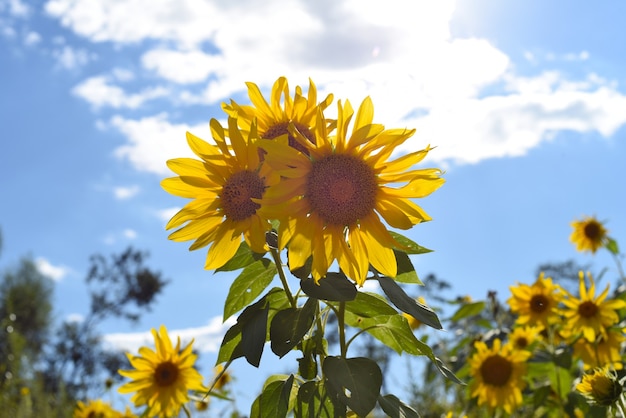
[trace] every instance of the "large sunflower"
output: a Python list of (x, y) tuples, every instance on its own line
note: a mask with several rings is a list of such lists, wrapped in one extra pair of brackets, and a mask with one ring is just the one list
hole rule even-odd
[(563, 291), (559, 285), (552, 282), (551, 278), (546, 278), (542, 272), (535, 282), (530, 286), (526, 284), (521, 284), (510, 287), (512, 295), (507, 301), (512, 312), (519, 315), (517, 323), (523, 325), (541, 325), (545, 327), (558, 320), (558, 306), (563, 297)]
[(532, 353), (526, 350), (515, 350), (510, 344), (502, 345), (500, 339), (495, 339), (490, 349), (482, 340), (475, 343), (476, 352), (469, 360), (470, 371), (473, 378), (470, 387), (472, 397), (477, 397), (479, 405), (486, 404), (491, 408), (501, 407), (509, 414), (522, 403), (522, 391), (526, 385), (523, 377), (526, 373), (526, 361)]
[(296, 85), (294, 98), (291, 98), (287, 78), (281, 77), (273, 84), (269, 104), (263, 96), (258, 86), (251, 82), (247, 82), (248, 92), (252, 105), (240, 105), (232, 100), (230, 104), (222, 103), (222, 108), (229, 116), (237, 118), (239, 126), (244, 130), (248, 130), (256, 119), (259, 136), (264, 139), (274, 139), (287, 134), (290, 145), (306, 153), (306, 148), (299, 143), (293, 135), (289, 133), (288, 127), (291, 122), (303, 136), (308, 138), (311, 142), (315, 142), (314, 133), (317, 113), (318, 109), (323, 111), (330, 105), (334, 96), (330, 94), (321, 102), (317, 103), (317, 89), (313, 81), (309, 79), (309, 87), (307, 97), (303, 95), (301, 87)]
[[(264, 202), (273, 206), (272, 215), (280, 220), (279, 241), (281, 249), (288, 245), (289, 266), (292, 270), (302, 266), (312, 255), (312, 275), (317, 282), (325, 276), (332, 262), (336, 260), (344, 273), (360, 285), (364, 283), (370, 264), (384, 275), (395, 277), (397, 270), (394, 248), (399, 246), (380, 219), (379, 215), (393, 228), (407, 229), (418, 223), (432, 219), (410, 199), (427, 196), (443, 184), (439, 169), (410, 169), (427, 155), (431, 147), (410, 153), (391, 161), (387, 160), (395, 148), (412, 136), (415, 130), (399, 129), (387, 130), (381, 125), (372, 123), (373, 107), (371, 100), (367, 97), (362, 103), (354, 119), (352, 133), (347, 132), (355, 112), (347, 100), (344, 106), (339, 101), (336, 136), (329, 136), (323, 113), (318, 112), (314, 135), (317, 143), (311, 142), (291, 124), (292, 135), (309, 151), (305, 154), (281, 141), (260, 141), (267, 152), (266, 160), (284, 179), (276, 186), (268, 189)], [(388, 187), (390, 183), (407, 183), (399, 188)]]
[(566, 330), (573, 335), (581, 333), (586, 340), (590, 342), (594, 342), (598, 334), (606, 338), (606, 328), (618, 322), (619, 318), (616, 311), (626, 306), (626, 302), (618, 299), (606, 299), (609, 291), (609, 284), (599, 296), (595, 297), (595, 283), (591, 274), (588, 274), (590, 285), (589, 289), (586, 288), (583, 272), (579, 272), (579, 299), (568, 293), (568, 297), (563, 302), (566, 307), (563, 311), (563, 314), (566, 319)]
[(582, 360), (583, 364), (585, 370), (598, 367), (609, 366), (616, 370), (623, 370), (623, 365), (621, 353), (621, 348), (623, 343), (626, 339), (625, 333), (626, 329), (610, 329), (606, 331), (606, 336), (600, 335), (597, 337), (595, 342), (590, 342), (583, 338), (577, 340), (574, 346), (574, 355)]
[(608, 367), (596, 368), (592, 373), (586, 374), (582, 377), (582, 381), (576, 385), (576, 390), (580, 392), (590, 403), (608, 407), (617, 403), (622, 395), (623, 387), (619, 381), (615, 371)]
[(197, 356), (192, 353), (193, 340), (181, 351), (179, 338), (175, 347), (173, 347), (165, 327), (161, 326), (159, 332), (152, 328), (152, 332), (155, 342), (156, 352), (146, 346), (139, 349), (140, 356), (126, 355), (135, 370), (119, 370), (120, 374), (133, 380), (118, 388), (120, 393), (135, 393), (131, 399), (136, 406), (148, 405), (150, 416), (169, 417), (178, 416), (181, 406), (189, 400), (188, 390), (207, 391), (202, 382), (202, 377), (194, 367)]
[(590, 251), (590, 252), (594, 253), (608, 242), (608, 233), (603, 224), (594, 217), (586, 217), (581, 220), (574, 221), (570, 224), (574, 229), (570, 237), (570, 241), (576, 245), (576, 250), (580, 252)]
[(228, 118), (228, 135), (231, 145), (227, 144), (224, 130), (217, 120), (212, 119), (210, 124), (215, 145), (210, 144), (187, 132), (187, 139), (190, 147), (201, 160), (186, 158), (173, 159), (167, 162), (169, 168), (180, 176), (164, 179), (161, 183), (162, 187), (170, 193), (181, 197), (194, 199), (176, 214), (166, 225), (166, 229), (181, 227), (168, 237), (175, 241), (195, 240), (189, 250), (194, 250), (211, 244), (205, 264), (206, 269), (220, 268), (235, 254), (240, 245), (242, 235), (253, 251), (261, 254), (267, 250), (265, 233), (271, 227), (256, 200), (262, 197), (267, 186), (278, 180), (277, 176), (270, 173), (265, 164), (261, 164), (255, 142), (257, 138), (255, 126), (253, 123), (247, 139), (241, 134), (234, 118)]

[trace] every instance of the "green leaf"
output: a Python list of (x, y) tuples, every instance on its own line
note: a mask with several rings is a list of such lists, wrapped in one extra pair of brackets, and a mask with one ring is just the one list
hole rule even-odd
[(402, 246), (396, 249), (404, 252), (408, 254), (421, 254), (431, 252), (433, 251), (421, 246), (408, 238), (398, 233), (393, 231), (389, 231), (392, 237)]
[(265, 297), (254, 304), (247, 307), (238, 318), (238, 323), (242, 323), (241, 334), (241, 349), (246, 360), (253, 366), (258, 367), (260, 363), (264, 345), (266, 340), (269, 306)]
[(402, 311), (407, 313), (423, 323), (429, 326), (439, 330), (443, 328), (436, 314), (433, 310), (410, 297), (403, 290), (394, 280), (384, 276), (379, 276), (378, 280), (384, 292), (395, 306)]
[(398, 250), (394, 250), (395, 255), (397, 264), (397, 273), (394, 279), (399, 282), (406, 283), (414, 284), (423, 285), (417, 274), (413, 265), (407, 253)]
[(317, 300), (313, 298), (309, 298), (302, 308), (290, 308), (279, 311), (272, 320), (270, 328), (270, 333), (271, 349), (277, 356), (282, 357), (291, 351), (302, 339), (310, 329), (313, 323), (318, 304)]
[(420, 355), (424, 354), (418, 348), (418, 341), (411, 329), (406, 319), (397, 313), (393, 315), (383, 315), (370, 318), (365, 318), (353, 315), (353, 314), (346, 312), (345, 319), (346, 324), (365, 330), (377, 339), (398, 353), (406, 352), (413, 355)]
[(332, 395), (335, 400), (347, 406), (359, 415), (365, 417), (375, 408), (382, 384), (382, 373), (377, 363), (370, 359), (361, 357), (346, 359), (338, 357), (327, 357), (324, 361), (322, 368), (326, 379), (326, 387)]
[(405, 404), (401, 401), (394, 395), (387, 395), (378, 397), (378, 402), (383, 411), (391, 418), (420, 418), (418, 412), (408, 405)]
[(355, 299), (346, 303), (346, 311), (362, 317), (367, 318), (383, 315), (390, 315), (397, 314), (397, 311), (389, 305), (387, 301), (381, 296), (377, 294), (366, 292), (362, 292), (358, 291)]
[(335, 408), (330, 398), (327, 394), (323, 382), (317, 381), (308, 381), (301, 385), (297, 395), (296, 412), (294, 415), (296, 417), (335, 418)]
[(217, 358), (216, 364), (219, 364), (233, 360), (244, 356), (241, 346), (241, 336), (242, 325), (236, 322), (226, 333), (222, 341)]
[(261, 260), (264, 255), (253, 252), (244, 240), (235, 254), (227, 263), (220, 267), (215, 270), (216, 272), (225, 271), (230, 271), (237, 270), (243, 268), (256, 261)]
[(272, 262), (266, 259), (262, 259), (249, 264), (234, 281), (231, 286), (225, 302), (223, 318), (224, 321), (256, 299), (271, 282), (276, 274), (276, 267)]
[(289, 410), (289, 404), (291, 391), (293, 386), (294, 376), (292, 375), (285, 381), (272, 381), (265, 386), (262, 392), (253, 403), (250, 415), (251, 418), (285, 418)]
[(461, 319), (477, 315), (483, 311), (485, 306), (485, 301), (478, 301), (480, 302), (468, 303), (463, 305), (455, 312), (451, 318), (451, 321), (458, 321)]
[(351, 301), (356, 297), (357, 289), (354, 283), (347, 278), (344, 274), (331, 272), (324, 278), (320, 280), (318, 285), (312, 278), (301, 280), (300, 286), (304, 293), (311, 297), (322, 300), (333, 301)]
[(614, 239), (609, 237), (608, 240), (608, 241), (605, 246), (611, 253), (615, 255), (619, 255), (619, 249), (617, 241)]

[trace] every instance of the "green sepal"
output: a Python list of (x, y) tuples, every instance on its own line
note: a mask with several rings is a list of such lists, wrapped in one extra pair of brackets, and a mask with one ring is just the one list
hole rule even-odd
[(290, 308), (278, 311), (272, 320), (270, 328), (270, 333), (271, 349), (277, 356), (282, 357), (288, 353), (301, 342), (302, 339), (310, 329), (313, 323), (317, 309), (318, 301), (313, 298), (308, 298), (307, 302), (300, 308)]
[(233, 282), (230, 288), (225, 302), (223, 318), (224, 321), (256, 299), (267, 287), (272, 281), (277, 271), (274, 263), (267, 259), (260, 259), (246, 266), (237, 278)]
[(420, 418), (419, 413), (414, 409), (408, 405), (399, 400), (395, 395), (391, 395), (378, 396), (378, 403), (383, 411), (391, 418)]
[(462, 305), (453, 315), (450, 319), (452, 321), (458, 321), (465, 318), (477, 315), (483, 311), (485, 306), (485, 301), (478, 301), (480, 302), (467, 303)]
[(250, 418), (285, 418), (290, 409), (290, 405), (291, 393), (293, 388), (294, 376), (291, 374), (287, 380), (274, 380), (266, 383), (261, 394), (255, 400), (251, 408)]
[(382, 384), (382, 373), (377, 363), (368, 358), (361, 357), (345, 359), (338, 357), (327, 357), (322, 366), (325, 378), (325, 385), (335, 404), (339, 403), (347, 406), (360, 416), (365, 417), (375, 408)]
[(354, 283), (347, 278), (344, 274), (332, 272), (328, 274), (316, 284), (313, 278), (308, 278), (301, 280), (300, 285), (304, 293), (309, 296), (317, 299), (329, 301), (351, 301), (355, 299), (357, 293), (357, 289)]
[(397, 266), (397, 271), (396, 275), (394, 279), (399, 282), (413, 284), (423, 285), (423, 282), (419, 278), (413, 265), (407, 253), (397, 250), (393, 250), (395, 255)]
[(421, 254), (428, 253), (433, 251), (418, 244), (406, 237), (394, 231), (389, 231), (394, 239), (400, 246), (396, 248), (396, 249), (409, 254)]
[(436, 314), (433, 310), (407, 295), (404, 291), (394, 280), (384, 276), (379, 276), (378, 279), (382, 289), (393, 304), (402, 311), (412, 316), (426, 325), (439, 330), (443, 328)]

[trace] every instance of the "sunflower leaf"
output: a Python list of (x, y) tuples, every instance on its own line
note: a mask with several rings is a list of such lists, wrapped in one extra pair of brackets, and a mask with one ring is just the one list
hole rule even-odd
[(605, 246), (613, 255), (619, 255), (619, 248), (616, 240), (612, 238), (608, 238), (608, 241)]
[(384, 315), (368, 318), (361, 317), (348, 312), (346, 312), (345, 321), (348, 325), (365, 330), (374, 337), (399, 354), (406, 352), (413, 355), (421, 355), (425, 354), (418, 348), (418, 341), (411, 329), (406, 319), (397, 313), (392, 315)]
[(216, 364), (219, 364), (239, 358), (244, 356), (241, 346), (241, 324), (237, 323), (226, 332), (220, 347)]
[(401, 287), (392, 279), (379, 275), (378, 280), (384, 292), (389, 298), (392, 303), (399, 309), (425, 324), (439, 330), (443, 328), (435, 312), (427, 306), (420, 303), (407, 295)]
[(394, 279), (399, 282), (423, 285), (417, 274), (413, 265), (407, 253), (397, 250), (393, 250), (396, 258), (397, 268), (397, 274)]
[(247, 307), (237, 319), (237, 323), (242, 325), (241, 330), (241, 350), (248, 363), (256, 367), (259, 366), (265, 342), (266, 341), (269, 306), (265, 297), (264, 297), (257, 302)]
[(302, 308), (290, 308), (279, 311), (272, 320), (270, 328), (270, 334), (271, 348), (274, 353), (281, 358), (292, 350), (301, 341), (304, 336), (310, 329), (314, 321), (318, 303), (315, 298), (309, 298)]
[(266, 259), (262, 259), (249, 264), (233, 282), (229, 290), (224, 307), (223, 321), (225, 321), (233, 315), (256, 299), (260, 294), (271, 282), (276, 274), (276, 267), (272, 262)]
[(456, 311), (450, 319), (452, 321), (458, 321), (465, 318), (472, 316), (477, 315), (483, 311), (485, 306), (485, 301), (476, 302), (464, 304)]
[(354, 299), (354, 300), (346, 302), (346, 311), (362, 317), (369, 318), (381, 315), (392, 315), (397, 314), (397, 311), (391, 306), (388, 303), (384, 298), (377, 294), (359, 291)]
[[(297, 395), (297, 401), (296, 405), (295, 416), (300, 417), (334, 418), (339, 414), (335, 414), (335, 408), (330, 398), (326, 392), (326, 390), (322, 382), (308, 381), (301, 385)], [(346, 409), (344, 405), (342, 409)]]
[(252, 406), (250, 416), (252, 418), (285, 418), (289, 409), (290, 394), (293, 386), (294, 377), (292, 374), (287, 380), (283, 381), (279, 380), (273, 381), (265, 386), (261, 394), (257, 397)]
[(347, 406), (360, 416), (367, 416), (375, 407), (380, 391), (382, 384), (382, 373), (377, 363), (370, 359), (361, 357), (345, 359), (338, 357), (328, 357), (324, 360), (323, 367), (323, 371), (326, 378), (326, 387), (330, 394), (332, 399), (336, 402)]
[(431, 252), (433, 251), (418, 244), (406, 237), (398, 233), (393, 231), (389, 231), (392, 237), (402, 246), (396, 249), (404, 252), (408, 254), (421, 254)]
[(311, 278), (301, 280), (300, 286), (304, 293), (311, 297), (322, 300), (333, 301), (350, 301), (354, 300), (357, 294), (357, 289), (354, 283), (349, 280), (343, 273), (327, 273), (326, 277), (322, 279), (317, 283)]
[(418, 418), (420, 417), (419, 413), (412, 408), (401, 401), (394, 395), (378, 396), (378, 403), (384, 412), (391, 418)]

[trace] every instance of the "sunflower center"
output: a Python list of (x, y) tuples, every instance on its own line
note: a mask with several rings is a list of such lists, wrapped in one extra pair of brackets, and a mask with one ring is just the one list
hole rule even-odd
[(333, 154), (313, 162), (311, 170), (307, 178), (306, 189), (306, 195), (309, 199), (312, 210), (316, 212), (326, 224), (341, 226), (351, 225), (371, 212), (375, 206), (375, 198), (377, 187), (377, 181), (373, 170), (362, 160), (354, 156), (341, 154)]
[(509, 380), (512, 374), (513, 370), (511, 362), (505, 358), (499, 355), (493, 355), (485, 360), (480, 367), (480, 371), (483, 381), (487, 384), (494, 386), (504, 386)]
[(241, 221), (255, 214), (260, 205), (250, 200), (253, 198), (261, 198), (265, 189), (265, 184), (255, 171), (241, 171), (234, 174), (227, 180), (222, 189), (221, 197), (223, 210), (226, 217), (235, 221)]
[[(301, 144), (296, 139), (288, 130), (289, 122), (280, 122), (270, 127), (262, 136), (263, 139), (273, 139), (286, 134), (288, 135), (288, 145), (307, 155), (309, 155), (309, 151)], [(292, 121), (297, 130), (312, 143), (316, 143), (315, 137), (307, 126), (298, 122)]]
[(549, 306), (549, 301), (547, 297), (544, 295), (540, 294), (538, 295), (533, 295), (530, 301), (530, 309), (534, 312), (539, 314), (544, 312)]
[(587, 238), (591, 240), (597, 240), (601, 238), (601, 230), (600, 225), (596, 222), (588, 222), (584, 227), (584, 233)]
[(515, 346), (518, 348), (522, 349), (528, 346), (528, 340), (524, 337), (518, 337), (515, 341)]
[(176, 380), (178, 376), (179, 372), (179, 368), (174, 364), (168, 361), (159, 364), (156, 369), (154, 375), (155, 380), (157, 385), (163, 387), (172, 385)]
[(578, 308), (578, 312), (582, 317), (587, 318), (591, 318), (595, 316), (598, 310), (598, 308), (596, 304), (590, 301), (586, 301), (581, 304), (580, 304)]

